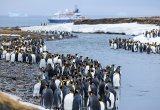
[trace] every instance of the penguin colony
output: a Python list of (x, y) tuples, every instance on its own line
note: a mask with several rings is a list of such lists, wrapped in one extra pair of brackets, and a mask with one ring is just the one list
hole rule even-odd
[(145, 31), (143, 34), (146, 36), (144, 37), (151, 38), (160, 37), (160, 28), (159, 30), (157, 29), (153, 29), (150, 31)]
[(38, 64), (40, 69), (42, 72), (41, 77), (39, 77), (39, 82), (33, 86), (33, 98), (40, 98), (41, 100), (40, 104), (47, 109), (73, 110), (81, 110), (85, 109), (96, 110), (108, 110), (117, 109), (117, 105), (119, 98), (118, 91), (120, 87), (121, 73), (120, 66), (111, 65), (104, 68), (102, 66), (98, 61), (88, 58), (89, 57), (78, 56), (78, 54), (73, 55), (69, 54), (65, 56), (64, 54), (53, 54), (49, 53), (43, 39), (39, 39), (28, 37), (23, 37), (13, 40), (3, 41), (2, 45), (0, 49), (0, 58), (8, 62), (12, 65), (15, 65), (15, 62), (27, 63), (31, 65), (32, 64)]
[(42, 35), (46, 36), (46, 40), (54, 40), (59, 39), (60, 40), (66, 38), (76, 38), (77, 36), (72, 34), (72, 32), (62, 31), (58, 31), (54, 30), (56, 31), (33, 31), (31, 32), (37, 33), (41, 35)]
[(154, 43), (151, 44), (147, 43), (142, 43), (139, 41), (135, 41), (131, 39), (127, 39), (118, 38), (110, 40), (109, 41), (109, 45), (111, 49), (122, 49), (134, 52), (138, 52), (142, 53), (144, 52), (148, 54), (152, 53), (156, 54), (160, 54), (160, 44)]
[[(109, 41), (109, 45), (111, 49), (123, 49), (134, 52), (138, 52), (142, 53), (144, 52), (148, 54), (152, 53), (156, 54), (160, 54), (160, 44), (155, 43), (157, 42), (151, 44), (149, 43), (142, 43), (139, 41), (133, 41), (135, 40), (128, 38), (130, 39), (115, 38), (117, 39), (110, 39)], [(153, 38), (160, 37), (160, 28), (159, 30), (157, 29), (152, 29), (151, 31), (147, 31), (142, 34), (147, 38)]]

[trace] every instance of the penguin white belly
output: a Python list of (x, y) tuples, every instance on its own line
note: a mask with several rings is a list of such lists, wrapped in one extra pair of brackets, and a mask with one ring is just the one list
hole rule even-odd
[(153, 45), (151, 48), (151, 49), (153, 53), (156, 53), (156, 49)]
[(106, 75), (104, 75), (103, 79), (105, 82), (106, 78)]
[(63, 37), (64, 36), (60, 35), (59, 38), (62, 39)]
[(116, 97), (117, 95), (115, 102), (115, 107), (118, 109), (120, 97), (120, 93), (119, 89), (115, 89), (116, 93)]
[(126, 48), (128, 51), (128, 44), (126, 42)]
[(22, 47), (21, 49), (25, 52), (26, 52), (26, 47)]
[(27, 55), (26, 60), (26, 62), (29, 63), (29, 60)]
[(51, 64), (51, 65), (54, 70), (54, 65), (52, 59), (49, 58), (47, 61), (47, 65), (50, 64)]
[(2, 58), (5, 59), (7, 52), (5, 49), (2, 54)]
[(73, 97), (74, 98), (72, 93), (70, 93), (66, 95), (64, 99), (64, 110), (72, 110), (73, 101)]
[(89, 66), (86, 66), (85, 70), (85, 74), (88, 74)]
[(33, 54), (31, 54), (32, 58), (32, 63), (36, 63), (36, 56)]
[(89, 84), (88, 88), (88, 92), (91, 92), (91, 86)]
[(136, 53), (137, 50), (136, 45), (134, 45), (134, 50)]
[(55, 39), (53, 35), (52, 38), (53, 41)]
[(118, 44), (114, 43), (114, 47), (112, 48), (117, 49), (117, 45)]
[(75, 59), (74, 60), (73, 58), (72, 63), (75, 63)]
[(153, 33), (151, 33), (151, 38), (153, 38)]
[(47, 48), (45, 44), (43, 47), (43, 51), (47, 51)]
[(92, 78), (94, 78), (95, 73), (93, 72), (91, 72)]
[(113, 93), (111, 91), (110, 93), (110, 97), (109, 98), (111, 102), (111, 106), (109, 106), (109, 102), (107, 100), (107, 109), (113, 109), (114, 105), (115, 97)]
[(33, 96), (33, 97), (38, 96), (39, 98), (39, 95), (41, 83), (38, 83), (34, 85)]
[(61, 96), (60, 94), (61, 99), (61, 103), (62, 105), (63, 94), (61, 90)]
[(105, 106), (103, 102), (101, 100), (100, 103), (101, 110), (105, 110)]
[(52, 62), (53, 64), (52, 59), (49, 58), (47, 61), (47, 64), (52, 64)]
[(56, 56), (53, 60), (54, 65), (55, 64), (58, 63), (58, 58)]
[(15, 62), (15, 54), (11, 54), (11, 60), (9, 61), (14, 62)]
[(18, 61), (20, 62), (24, 61), (22, 59), (22, 54), (20, 52), (18, 55)]
[(46, 79), (44, 74), (42, 74), (42, 80), (45, 79)]
[(120, 87), (120, 77), (119, 73), (114, 73), (113, 78), (113, 86), (116, 87)]
[(46, 63), (45, 59), (41, 59), (40, 62), (40, 68), (46, 68)]
[(43, 48), (40, 48), (40, 53), (44, 52), (43, 51)]
[(111, 49), (115, 48), (114, 47), (114, 44), (112, 42), (111, 44)]
[(6, 61), (10, 61), (10, 53), (7, 53), (6, 56)]
[(59, 59), (58, 58), (57, 63), (59, 63), (61, 67), (62, 65), (62, 61), (63, 60)]
[(150, 38), (150, 36), (151, 35), (147, 34), (147, 38)]
[(60, 85), (60, 80), (56, 79), (55, 82), (57, 89)]

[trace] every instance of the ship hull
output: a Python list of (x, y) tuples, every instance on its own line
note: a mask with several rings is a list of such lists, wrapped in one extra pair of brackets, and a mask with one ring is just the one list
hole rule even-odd
[(71, 19), (48, 19), (49, 23), (71, 23), (75, 21)]

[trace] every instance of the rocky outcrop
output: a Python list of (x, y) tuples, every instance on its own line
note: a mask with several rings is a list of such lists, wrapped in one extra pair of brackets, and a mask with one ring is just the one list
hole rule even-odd
[(15, 62), (15, 64), (13, 65), (9, 65), (11, 64), (2, 60), (0, 60), (0, 91), (11, 94), (13, 94), (21, 98), (23, 100), (21, 101), (32, 103), (38, 105), (40, 104), (39, 99), (37, 99), (33, 98), (32, 93), (33, 95), (33, 86), (38, 82), (38, 78), (40, 74), (39, 68), (38, 65), (31, 65), (23, 63)]
[(111, 18), (97, 19), (87, 19), (79, 21), (77, 21), (74, 23), (75, 25), (84, 24), (92, 24), (90, 25), (99, 24), (109, 24), (124, 23), (131, 23), (136, 22), (142, 24), (153, 24), (160, 25), (160, 17), (141, 17), (137, 18)]

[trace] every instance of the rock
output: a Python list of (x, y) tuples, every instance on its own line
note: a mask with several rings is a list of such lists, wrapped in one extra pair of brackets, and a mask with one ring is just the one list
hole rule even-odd
[(15, 91), (16, 91), (16, 88), (13, 88), (10, 90)]
[[(39, 69), (38, 65), (34, 64), (36, 65), (28, 66), (27, 64), (19, 63), (15, 63), (16, 66), (12, 66), (8, 67), (8, 64), (10, 63), (4, 63), (4, 61), (0, 60), (0, 90), (8, 93), (13, 94), (17, 96), (22, 98), (23, 101), (29, 102), (37, 104), (39, 104), (39, 102), (37, 102), (37, 99), (32, 98), (33, 90), (33, 84), (37, 83), (37, 80), (35, 80), (37, 76), (39, 73)], [(34, 74), (34, 75), (32, 74), (33, 72)], [(1, 77), (2, 76), (4, 77)]]
[(93, 24), (91, 25), (96, 24), (109, 24), (124, 23), (131, 23), (136, 22), (142, 24), (154, 24), (159, 25), (160, 23), (160, 17), (159, 16), (157, 17), (145, 17), (131, 18), (111, 18), (97, 19), (89, 19), (81, 20), (74, 22), (75, 25), (84, 24)]

